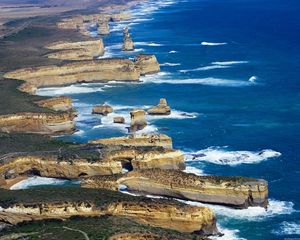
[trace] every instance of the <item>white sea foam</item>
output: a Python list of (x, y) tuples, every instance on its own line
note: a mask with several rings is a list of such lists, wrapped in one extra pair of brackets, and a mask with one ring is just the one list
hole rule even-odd
[(210, 86), (231, 87), (243, 87), (255, 85), (256, 84), (248, 81), (238, 80), (223, 79), (210, 77), (206, 78), (184, 79), (173, 79), (159, 78), (155, 75), (151, 76), (142, 77), (141, 80), (145, 82), (148, 82), (160, 84), (189, 84), (206, 85)]
[(178, 53), (178, 51), (172, 50), (168, 52), (171, 54)]
[(246, 240), (246, 239), (238, 237), (239, 230), (235, 229), (228, 229), (223, 227), (219, 224), (217, 224), (217, 227), (219, 231), (224, 235), (222, 236), (214, 236), (210, 237), (210, 239), (215, 240)]
[(171, 63), (167, 62), (165, 63), (161, 63), (160, 66), (178, 66), (182, 64), (178, 63)]
[(213, 65), (211, 66), (207, 66), (195, 68), (193, 69), (179, 70), (179, 72), (185, 73), (189, 72), (202, 71), (206, 71), (210, 70), (219, 69), (229, 68), (229, 66), (219, 65)]
[(224, 65), (222, 66), (226, 65), (224, 66), (239, 64), (245, 64), (250, 62), (247, 61), (214, 61), (216, 62), (212, 62), (211, 64), (216, 65)]
[(214, 42), (201, 42), (201, 45), (206, 46), (216, 46), (225, 45), (228, 43), (224, 42), (218, 42), (220, 43)]
[(285, 221), (281, 223), (278, 229), (272, 231), (273, 234), (280, 235), (300, 235), (300, 223), (294, 222), (289, 222)]
[(186, 169), (182, 171), (188, 173), (192, 173), (199, 176), (203, 176), (207, 174), (204, 174), (203, 170), (199, 169), (195, 167), (190, 166), (186, 166)]
[(134, 44), (137, 46), (151, 46), (155, 47), (160, 46), (164, 46), (164, 44), (162, 44), (151, 42), (135, 42)]
[(253, 76), (249, 78), (250, 83), (251, 82), (255, 82), (257, 79), (257, 77), (255, 76)]
[(55, 96), (73, 94), (77, 94), (86, 93), (99, 92), (104, 90), (99, 86), (95, 86), (95, 85), (88, 86), (84, 84), (76, 84), (74, 85), (67, 86), (61, 87), (52, 87), (42, 88), (38, 89), (37, 94), (37, 95), (46, 96)]
[(189, 152), (185, 154), (187, 163), (189, 161), (204, 161), (216, 164), (223, 165), (229, 165), (233, 166), (241, 164), (254, 164), (271, 158), (275, 158), (281, 156), (281, 153), (270, 149), (266, 149), (261, 151), (232, 151), (225, 147), (209, 147), (209, 148), (194, 152)]
[(211, 208), (217, 215), (235, 219), (246, 221), (262, 221), (262, 220), (280, 215), (287, 215), (291, 214), (295, 212), (294, 205), (292, 202), (273, 200), (275, 199), (270, 199), (269, 201), (269, 205), (267, 210), (261, 207), (250, 207), (246, 209), (235, 209), (223, 206), (210, 204), (205, 204), (197, 202), (191, 201), (177, 200), (194, 206), (207, 206)]
[(147, 125), (146, 127), (141, 130), (137, 131), (138, 134), (147, 134), (159, 132), (158, 131), (157, 127), (153, 126), (155, 125)]
[(170, 115), (147, 115), (147, 119), (150, 121), (156, 120), (159, 119), (181, 119), (196, 118), (199, 114), (195, 112), (187, 112), (181, 111), (174, 109), (172, 109)]
[(57, 185), (62, 185), (68, 182), (68, 180), (65, 180), (53, 178), (49, 178), (43, 177), (35, 176), (21, 181), (12, 186), (10, 189), (11, 190), (27, 189), (34, 186), (47, 185), (52, 185), (50, 186)]

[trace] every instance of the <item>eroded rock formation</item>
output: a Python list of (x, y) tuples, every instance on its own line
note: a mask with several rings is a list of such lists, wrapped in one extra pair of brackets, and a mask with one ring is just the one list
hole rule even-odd
[(53, 97), (55, 98), (51, 98), (44, 100), (43, 100), (36, 102), (39, 106), (48, 108), (52, 109), (56, 111), (71, 111), (73, 110), (72, 99), (69, 97)]
[(120, 116), (116, 116), (118, 117), (114, 117), (113, 120), (114, 123), (124, 124), (125, 122), (125, 121), (124, 117)]
[(80, 82), (92, 82), (97, 81), (101, 82), (112, 81), (139, 81), (140, 73), (138, 69), (136, 69), (135, 65), (131, 60), (125, 59), (100, 59), (98, 60), (94, 60), (69, 63), (59, 66), (54, 65), (48, 66), (37, 67), (20, 69), (12, 72), (6, 73), (4, 77), (16, 79), (23, 80), (38, 87), (49, 86), (54, 86), (70, 84)]
[(50, 134), (69, 133), (75, 130), (74, 116), (75, 117), (73, 113), (61, 112), (63, 113), (25, 113), (20, 113), (4, 115), (0, 115), (0, 131), (9, 133), (18, 132), (34, 133), (43, 134)]
[(137, 134), (135, 135), (126, 136), (122, 137), (118, 137), (103, 139), (94, 140), (89, 142), (91, 144), (101, 144), (110, 146), (111, 145), (115, 145), (115, 146), (119, 145), (124, 146), (158, 146), (170, 149), (172, 149), (172, 139), (166, 135), (162, 134)]
[(199, 176), (192, 174), (190, 174), (175, 170), (149, 169), (130, 172), (124, 175), (112, 176), (96, 176), (84, 179), (82, 182), (82, 187), (100, 188), (104, 188), (112, 190), (118, 190), (120, 184), (127, 186), (128, 190), (142, 194), (147, 194), (163, 196), (208, 203), (219, 204), (239, 208), (246, 208), (249, 206), (258, 206), (267, 207), (268, 203), (268, 185), (266, 181), (258, 179), (238, 177)]
[(89, 41), (75, 42), (59, 42), (46, 46), (46, 48), (53, 50), (60, 50), (55, 52), (54, 52), (47, 55), (48, 58), (52, 58), (66, 60), (89, 60), (99, 56), (102, 56), (104, 53), (104, 47), (102, 39), (98, 39), (98, 40)]
[(0, 162), (0, 180), (5, 181), (21, 176), (39, 175), (45, 177), (76, 179), (83, 176), (106, 175), (121, 173), (124, 167), (129, 170), (136, 169), (160, 168), (167, 169), (184, 169), (184, 156), (182, 152), (177, 150), (167, 149), (159, 147), (136, 147), (114, 146), (92, 145), (75, 147), (68, 150), (63, 150), (48, 152), (27, 153), (21, 154), (10, 155), (4, 158)]
[(151, 108), (147, 111), (149, 113), (147, 114), (154, 115), (169, 115), (171, 114), (171, 110), (170, 105), (169, 107), (165, 98), (161, 98), (158, 105), (155, 106)]
[(99, 35), (108, 35), (110, 33), (109, 22), (105, 20), (99, 20), (98, 25), (98, 30), (97, 30)]
[(123, 51), (133, 51), (134, 49), (134, 44), (130, 34), (129, 31), (128, 27), (126, 26), (123, 33), (124, 37), (123, 35), (123, 48), (122, 46)]
[(103, 105), (93, 107), (92, 113), (95, 114), (99, 114), (105, 116), (109, 115), (108, 114), (113, 112), (113, 108), (110, 106), (105, 104)]
[(135, 62), (136, 66), (140, 71), (141, 75), (151, 74), (156, 73), (160, 71), (160, 66), (155, 56), (156, 55), (140, 54), (135, 58)]
[(135, 109), (130, 112), (131, 119), (130, 130), (131, 132), (135, 132), (139, 130), (141, 130), (147, 126), (146, 115), (144, 110), (139, 109)]

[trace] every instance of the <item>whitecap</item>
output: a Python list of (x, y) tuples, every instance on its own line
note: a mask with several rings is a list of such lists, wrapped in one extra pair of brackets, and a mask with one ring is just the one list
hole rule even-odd
[(257, 79), (257, 77), (255, 76), (253, 76), (249, 78), (250, 83), (251, 82), (255, 82)]
[(179, 70), (179, 72), (184, 73), (190, 72), (201, 71), (206, 71), (210, 70), (219, 69), (229, 68), (229, 66), (217, 65), (213, 65), (211, 66), (207, 66), (195, 68), (193, 69)]
[(253, 164), (270, 159), (271, 158), (275, 158), (281, 156), (281, 153), (270, 149), (267, 149), (259, 151), (233, 151), (229, 150), (225, 147), (210, 147), (208, 148), (194, 152), (187, 152), (185, 155), (186, 161), (204, 161), (216, 164), (223, 165), (228, 165), (233, 166), (241, 164)]
[(256, 84), (248, 81), (237, 80), (223, 79), (210, 77), (206, 78), (190, 79), (166, 79), (158, 78), (154, 75), (155, 76), (150, 76), (142, 77), (141, 80), (145, 82), (148, 82), (160, 84), (190, 84), (205, 85), (210, 86), (231, 87), (244, 87), (253, 85)]
[(212, 62), (211, 64), (216, 65), (224, 65), (222, 66), (227, 65), (225, 66), (229, 65), (242, 64), (250, 63), (247, 61), (214, 61), (216, 62)]
[(228, 43), (224, 42), (218, 42), (220, 43), (214, 42), (216, 43), (212, 42), (201, 42), (201, 45), (206, 46), (214, 46), (225, 45)]
[(289, 222), (285, 221), (281, 223), (278, 229), (272, 231), (273, 234), (280, 235), (300, 235), (300, 223), (294, 222)]
[(271, 199), (269, 201), (269, 205), (267, 210), (261, 207), (250, 207), (246, 209), (235, 209), (219, 205), (207, 204), (202, 203), (193, 201), (189, 201), (181, 200), (177, 199), (178, 201), (186, 203), (190, 205), (197, 206), (206, 206), (210, 208), (215, 212), (217, 216), (221, 216), (226, 217), (232, 219), (247, 221), (262, 221), (267, 218), (271, 218), (280, 215), (287, 215), (291, 214), (295, 211), (293, 202), (282, 201)]
[(10, 189), (11, 190), (27, 189), (31, 187), (43, 185), (47, 185), (56, 186), (62, 185), (67, 183), (71, 181), (67, 180), (53, 178), (49, 178), (43, 177), (35, 176), (21, 181), (12, 186)]
[(207, 174), (204, 174), (203, 170), (200, 169), (192, 166), (186, 166), (185, 170), (183, 170), (183, 172), (188, 173), (192, 173), (198, 176), (203, 176)]
[(166, 63), (161, 63), (160, 66), (178, 66), (182, 64), (178, 63), (174, 63), (164, 62)]
[(172, 50), (168, 52), (171, 54), (178, 53), (178, 51)]
[(153, 42), (135, 42), (134, 44), (137, 46), (154, 46), (152, 47), (160, 46), (164, 46), (164, 44), (155, 43)]
[(211, 236), (210, 239), (215, 240), (246, 240), (246, 239), (238, 237), (239, 230), (237, 229), (228, 229), (223, 227), (219, 224), (217, 224), (217, 227), (219, 231), (224, 235), (220, 236)]
[(144, 134), (157, 133), (158, 131), (157, 127), (156, 127), (153, 125), (147, 125), (146, 127), (136, 132), (136, 133), (140, 134)]
[(147, 115), (147, 119), (150, 121), (161, 119), (184, 119), (193, 118), (197, 118), (199, 114), (195, 112), (186, 112), (174, 109), (172, 109), (171, 112), (171, 114), (167, 115)]

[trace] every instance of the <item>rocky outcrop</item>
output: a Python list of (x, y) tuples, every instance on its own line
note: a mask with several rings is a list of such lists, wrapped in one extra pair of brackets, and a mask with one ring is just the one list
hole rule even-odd
[(141, 75), (151, 74), (156, 73), (160, 71), (160, 66), (155, 56), (156, 55), (139, 54), (135, 59), (135, 64), (138, 69), (139, 69)]
[(110, 20), (113, 22), (128, 21), (132, 18), (132, 14), (124, 12), (120, 12), (120, 13), (111, 14), (111, 16)]
[(36, 102), (39, 106), (49, 108), (56, 111), (71, 111), (73, 110), (72, 99), (69, 97), (53, 97), (55, 98), (50, 98), (45, 100), (41, 100), (37, 102)]
[(105, 116), (109, 115), (108, 114), (113, 112), (113, 108), (111, 106), (104, 104), (105, 105), (97, 106), (93, 107), (92, 114), (99, 114)]
[(134, 49), (134, 44), (130, 34), (127, 26), (126, 26), (123, 33), (124, 37), (123, 35), (123, 48), (122, 46), (123, 51), (133, 51)]
[(135, 109), (130, 112), (131, 119), (130, 130), (131, 132), (135, 132), (139, 130), (141, 130), (147, 126), (146, 115), (144, 110), (139, 109)]
[(81, 82), (92, 82), (99, 81), (97, 82), (118, 81), (138, 81), (140, 76), (139, 72), (132, 61), (127, 59), (101, 59), (95, 60), (68, 63), (61, 66), (54, 65), (21, 69), (11, 72), (5, 74), (3, 77), (23, 80), (38, 87), (49, 86), (55, 86), (71, 84)]
[(153, 115), (169, 115), (171, 114), (171, 110), (170, 105), (169, 107), (165, 98), (161, 98), (158, 105), (155, 106), (151, 108), (147, 111), (148, 114)]
[[(76, 179), (83, 176), (106, 175), (122, 173), (124, 167), (129, 170), (135, 169), (135, 170), (152, 168), (173, 169), (184, 169), (184, 156), (182, 152), (177, 150), (166, 149), (159, 147), (131, 147), (117, 146), (90, 145), (86, 146), (74, 147), (68, 150), (63, 150), (48, 152), (27, 153), (4, 156), (0, 158), (0, 179), (5, 180), (17, 178), (19, 176), (24, 176), (39, 175), (45, 177), (61, 178)], [(7, 185), (3, 182), (2, 184)]]
[(102, 39), (98, 39), (98, 40), (91, 41), (73, 42), (59, 42), (46, 46), (47, 49), (56, 50), (60, 50), (55, 52), (54, 52), (47, 55), (48, 58), (52, 58), (66, 60), (89, 60), (103, 55), (104, 53), (104, 47)]
[(20, 113), (4, 115), (0, 115), (0, 131), (5, 132), (11, 133), (18, 132), (29, 133), (46, 134), (50, 134), (69, 133), (75, 131), (74, 114), (72, 113), (68, 113), (62, 112), (64, 113)]
[(110, 33), (109, 22), (105, 20), (100, 20), (98, 23), (98, 30), (97, 30), (99, 35), (108, 35)]
[(29, 93), (27, 94), (35, 95), (37, 90), (37, 87), (33, 84), (26, 82), (22, 84), (18, 87), (18, 91), (19, 90), (22, 92)]
[(124, 117), (120, 116), (116, 116), (118, 117), (114, 117), (113, 120), (114, 123), (124, 124), (125, 122), (125, 121)]
[(142, 134), (136, 135), (138, 134), (134, 135), (126, 136), (122, 137), (118, 137), (103, 139), (94, 140), (89, 142), (91, 144), (101, 144), (111, 146), (111, 145), (116, 146), (120, 145), (125, 146), (148, 146), (152, 147), (153, 146), (158, 147), (156, 146), (163, 147), (168, 149), (172, 149), (172, 139), (166, 135), (162, 134)]
[(124, 175), (112, 176), (97, 176), (84, 179), (81, 184), (85, 187), (97, 188), (104, 188), (114, 190), (118, 190), (120, 184), (127, 186), (128, 190), (142, 194), (147, 194), (163, 196), (208, 203), (225, 205), (236, 208), (246, 208), (250, 206), (256, 206), (267, 207), (268, 203), (268, 185), (266, 181), (258, 179), (238, 177), (199, 176), (174, 170), (149, 169), (147, 170), (134, 171)]
[(66, 219), (75, 216), (94, 216), (92, 217), (107, 215), (127, 217), (137, 222), (153, 226), (177, 230), (177, 231), (190, 233), (197, 232), (207, 235), (219, 233), (216, 227), (216, 222), (214, 214), (209, 208), (203, 207), (193, 207), (193, 206), (168, 203), (147, 201), (135, 202), (123, 201), (109, 202), (100, 206), (93, 202), (87, 201), (82, 201), (78, 202), (72, 201), (63, 201), (49, 202), (45, 199), (42, 203), (21, 203), (11, 204), (0, 211), (0, 221), (14, 225), (28, 221), (48, 219)]

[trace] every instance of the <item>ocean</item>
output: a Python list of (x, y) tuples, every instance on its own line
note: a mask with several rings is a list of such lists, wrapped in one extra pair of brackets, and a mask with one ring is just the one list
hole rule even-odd
[[(86, 142), (93, 139), (125, 135), (127, 131), (123, 124), (112, 124), (113, 117), (123, 115), (129, 125), (129, 111), (134, 108), (147, 108), (158, 103), (160, 98), (166, 98), (172, 109), (171, 116), (148, 117), (149, 126), (142, 132), (157, 132), (167, 134), (173, 138), (174, 147), (186, 153), (187, 171), (199, 174), (232, 176), (230, 175), (246, 176), (266, 179), (269, 183), (269, 192), (270, 204), (268, 210), (258, 207), (253, 207), (243, 210), (236, 210), (219, 206), (212, 206), (217, 216), (219, 229), (225, 234), (221, 239), (231, 239), (268, 240), (300, 237), (300, 161), (300, 86), (298, 82), (300, 78), (300, 2), (296, 0), (214, 0), (150, 1), (136, 5), (131, 11), (135, 17), (131, 22), (111, 23), (111, 34), (104, 39), (106, 53), (104, 57), (133, 57), (140, 53), (155, 54), (161, 65), (161, 73), (142, 77), (142, 83), (79, 84), (65, 87), (40, 89), (38, 94), (50, 96), (67, 95), (72, 97), (79, 115), (76, 121), (79, 132), (61, 138), (68, 141)], [(136, 48), (134, 52), (125, 53), (121, 51), (123, 28), (128, 25)], [(114, 107), (114, 113), (102, 118), (91, 114), (93, 105), (105, 103)], [(95, 29), (91, 29), (91, 33), (96, 36)]]

